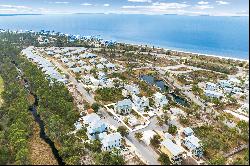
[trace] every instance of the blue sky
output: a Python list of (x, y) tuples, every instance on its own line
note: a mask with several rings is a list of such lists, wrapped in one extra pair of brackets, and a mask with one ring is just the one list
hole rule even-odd
[(33, 13), (40, 14), (56, 14), (87, 13), (107, 13), (130, 14), (169, 14), (192, 15), (205, 15), (228, 16), (249, 16), (249, 0), (0, 0), (0, 14), (29, 14)]

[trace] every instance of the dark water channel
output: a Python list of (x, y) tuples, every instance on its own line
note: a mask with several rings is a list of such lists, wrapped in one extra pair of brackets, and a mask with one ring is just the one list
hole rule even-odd
[(147, 83), (151, 85), (155, 86), (160, 89), (160, 91), (164, 93), (168, 93), (168, 95), (170, 95), (176, 103), (181, 105), (185, 107), (188, 107), (189, 105), (188, 101), (185, 99), (174, 93), (175, 92), (169, 93), (170, 89), (171, 88), (167, 85), (165, 81), (156, 79), (154, 76), (148, 75), (141, 75), (140, 78)]

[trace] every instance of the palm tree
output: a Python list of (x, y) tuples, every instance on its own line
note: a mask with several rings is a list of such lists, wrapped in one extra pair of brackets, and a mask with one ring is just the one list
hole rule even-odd
[(140, 142), (143, 136), (144, 135), (140, 132), (136, 132), (135, 134), (135, 138)]

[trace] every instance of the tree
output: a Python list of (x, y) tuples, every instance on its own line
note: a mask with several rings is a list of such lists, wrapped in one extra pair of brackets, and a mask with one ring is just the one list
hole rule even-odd
[(168, 129), (168, 133), (175, 135), (177, 132), (177, 127), (174, 125), (170, 125)]
[(135, 134), (135, 138), (140, 142), (143, 136), (144, 135), (140, 132), (136, 132)]
[(100, 153), (101, 151), (101, 149), (102, 145), (100, 141), (96, 139), (97, 140), (94, 140), (89, 143), (85, 143), (85, 147), (91, 151), (94, 152)]
[(169, 158), (166, 154), (162, 153), (161, 153), (158, 159), (158, 160), (161, 164), (162, 165), (171, 165), (171, 162)]
[(124, 159), (120, 154), (120, 152), (116, 149), (114, 149), (110, 152), (106, 151), (96, 154), (95, 153), (94, 160), (95, 164), (98, 165), (123, 165), (125, 164), (125, 160)]
[(97, 113), (100, 107), (101, 106), (97, 103), (93, 103), (91, 107), (95, 112), (96, 113)]
[(216, 156), (216, 157), (210, 160), (209, 159), (209, 164), (212, 165), (225, 165), (226, 160), (227, 159), (222, 156)]
[(117, 130), (117, 133), (118, 131), (121, 135), (123, 137), (129, 134), (128, 129), (124, 126), (119, 126)]
[(158, 135), (154, 135), (152, 139), (150, 140), (150, 144), (154, 147), (158, 149), (160, 146), (161, 141), (161, 137)]

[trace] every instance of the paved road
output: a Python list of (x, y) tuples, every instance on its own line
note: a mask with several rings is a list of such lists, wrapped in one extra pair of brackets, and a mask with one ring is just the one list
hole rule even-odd
[(156, 160), (158, 159), (158, 155), (151, 147), (146, 145), (146, 144), (142, 142), (138, 142), (137, 139), (136, 140), (133, 132), (131, 132), (127, 137), (127, 138), (136, 148), (137, 149), (144, 159), (145, 160), (149, 162), (146, 164), (153, 165), (160, 165), (160, 163)]
[(91, 104), (95, 102), (94, 97), (86, 91), (82, 83), (80, 83), (75, 79), (76, 78), (72, 76), (61, 64), (54, 60), (51, 62), (66, 74), (69, 76), (69, 82), (70, 80), (73, 84), (82, 95), (82, 96), (85, 100)]

